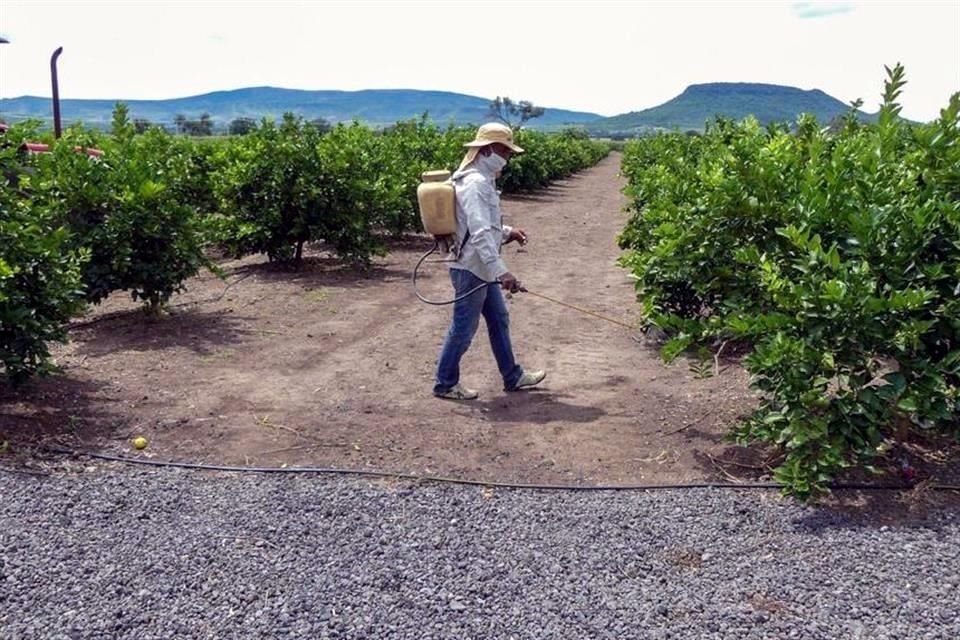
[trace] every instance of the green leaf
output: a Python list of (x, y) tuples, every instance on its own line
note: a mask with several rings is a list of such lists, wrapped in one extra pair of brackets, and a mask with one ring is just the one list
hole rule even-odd
[(16, 273), (12, 267), (2, 258), (0, 258), (0, 279), (8, 278)]
[(912, 413), (918, 411), (918, 406), (916, 401), (913, 397), (905, 396), (899, 400), (897, 404), (897, 408), (903, 411)]
[(905, 390), (907, 383), (905, 376), (901, 372), (897, 371), (886, 374), (883, 379), (887, 382), (894, 394), (898, 396)]
[(821, 360), (821, 363), (824, 368), (829, 371), (835, 371), (836, 367), (834, 356), (831, 352), (825, 352)]
[(682, 334), (669, 340), (662, 346), (660, 351), (662, 359), (668, 364), (677, 358), (683, 351), (689, 347), (692, 342), (692, 336)]

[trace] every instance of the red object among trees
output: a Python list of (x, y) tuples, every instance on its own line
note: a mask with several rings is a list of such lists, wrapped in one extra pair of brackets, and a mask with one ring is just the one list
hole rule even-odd
[[(19, 148), (19, 150), (25, 152), (34, 154), (50, 152), (50, 145), (39, 143), (35, 143), (25, 142)], [(89, 156), (94, 157), (100, 157), (103, 155), (103, 151), (99, 149), (75, 146), (73, 150), (79, 153), (85, 153)]]

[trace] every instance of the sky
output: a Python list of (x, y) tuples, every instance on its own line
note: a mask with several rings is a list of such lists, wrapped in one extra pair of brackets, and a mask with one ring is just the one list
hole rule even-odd
[(543, 106), (612, 115), (654, 107), (682, 93), (688, 85), (709, 82), (759, 82), (821, 90), (846, 103), (862, 97), (865, 111), (876, 112), (886, 75), (883, 67), (903, 63), (908, 81), (901, 98), (904, 117), (924, 121), (934, 119), (960, 86), (960, 0), (778, 2), (547, 0), (337, 1), (147, 0), (98, 1), (0, 0), (0, 32), (10, 43), (0, 45), (0, 98), (51, 95), (50, 56), (59, 45), (64, 48), (58, 62), (60, 97), (64, 98), (163, 99), (252, 86), (349, 90), (395, 88), (451, 91), (490, 99), (501, 95)]

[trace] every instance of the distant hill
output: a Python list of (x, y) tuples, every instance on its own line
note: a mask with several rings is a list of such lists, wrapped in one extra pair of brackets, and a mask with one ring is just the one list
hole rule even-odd
[[(292, 112), (308, 120), (323, 118), (332, 123), (357, 120), (373, 126), (386, 125), (412, 118), (418, 118), (425, 112), (437, 124), (479, 124), (487, 120), (490, 99), (449, 92), (409, 90), (318, 91), (260, 87), (253, 87), (166, 100), (123, 100), (129, 108), (131, 118), (144, 118), (158, 124), (171, 125), (178, 114), (194, 120), (207, 112), (216, 125), (223, 126), (238, 117), (279, 119), (285, 112)], [(80, 121), (92, 126), (103, 126), (109, 123), (116, 100), (61, 99), (61, 113), (64, 124)], [(0, 116), (10, 121), (32, 118), (52, 120), (52, 104), (50, 98), (26, 96), (0, 99)], [(529, 122), (530, 128), (557, 128), (566, 125), (580, 125), (601, 118), (599, 114), (547, 108), (543, 116)]]
[[(823, 124), (850, 110), (848, 105), (819, 90), (804, 90), (793, 87), (768, 84), (744, 83), (710, 83), (691, 85), (680, 95), (659, 106), (602, 119), (586, 125), (591, 132), (633, 132), (655, 129), (703, 130), (705, 123), (720, 114), (739, 120), (752, 114), (763, 124), (780, 121), (794, 121), (800, 113), (812, 113)], [(863, 120), (873, 120), (875, 116), (860, 112)]]
[[(308, 120), (322, 118), (332, 123), (357, 120), (372, 126), (384, 126), (426, 114), (441, 127), (450, 124), (479, 124), (487, 120), (490, 99), (451, 92), (410, 90), (315, 91), (266, 87), (253, 87), (164, 100), (123, 100), (129, 108), (131, 118), (144, 118), (154, 123), (173, 127), (174, 117), (181, 114), (188, 119), (196, 119), (206, 112), (217, 127), (222, 128), (238, 117), (279, 119), (285, 112), (292, 112)], [(659, 106), (606, 118), (594, 113), (546, 108), (544, 115), (527, 123), (531, 128), (548, 130), (571, 126), (583, 128), (596, 135), (635, 134), (660, 129), (703, 130), (705, 123), (719, 114), (740, 119), (752, 114), (763, 124), (775, 121), (794, 121), (801, 112), (813, 113), (823, 124), (848, 111), (849, 106), (819, 90), (805, 90), (787, 86), (751, 83), (709, 83), (689, 86), (682, 94)], [(61, 113), (65, 125), (78, 121), (97, 127), (108, 127), (116, 100), (61, 99)], [(10, 121), (34, 118), (52, 121), (51, 98), (25, 96), (0, 99), (0, 118)], [(872, 121), (876, 116), (860, 112), (864, 120)]]

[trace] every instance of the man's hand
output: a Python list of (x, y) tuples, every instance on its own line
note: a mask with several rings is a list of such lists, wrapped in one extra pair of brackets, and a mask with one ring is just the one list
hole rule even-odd
[(524, 230), (517, 228), (512, 228), (509, 234), (503, 244), (509, 244), (510, 242), (517, 241), (522, 246), (526, 245), (528, 241), (527, 235)]
[(522, 291), (527, 291), (511, 272), (507, 272), (500, 277), (499, 281), (503, 289), (513, 293), (521, 292)]

